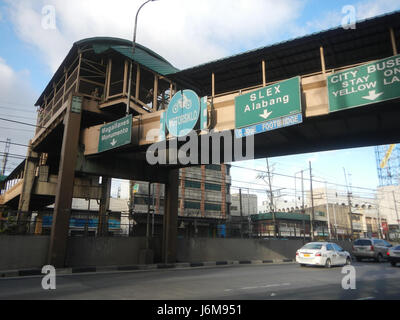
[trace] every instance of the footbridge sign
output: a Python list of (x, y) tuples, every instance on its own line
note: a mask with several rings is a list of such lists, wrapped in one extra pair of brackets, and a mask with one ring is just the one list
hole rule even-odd
[(235, 98), (235, 116), (236, 136), (245, 136), (281, 128), (290, 125), (301, 123), (302, 121), (301, 93), (300, 88), (300, 77), (296, 77), (291, 79), (274, 84), (239, 96)]
[(330, 75), (327, 79), (327, 83), (329, 99), (329, 112), (335, 112), (350, 108), (358, 107), (388, 100), (394, 99), (400, 97), (400, 55), (395, 56), (370, 63)]

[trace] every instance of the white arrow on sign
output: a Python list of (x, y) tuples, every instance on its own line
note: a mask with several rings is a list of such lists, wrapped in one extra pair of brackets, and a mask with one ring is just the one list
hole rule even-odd
[(372, 101), (373, 101), (380, 97), (382, 94), (383, 96), (383, 91), (382, 93), (378, 93), (377, 95), (376, 90), (371, 90), (373, 91), (369, 91), (369, 95), (362, 98)]
[(272, 111), (270, 112), (267, 111), (269, 110), (264, 110), (264, 113), (259, 116), (265, 119), (267, 119), (272, 113)]
[(110, 144), (114, 147), (116, 144), (117, 142), (114, 138), (113, 140)]

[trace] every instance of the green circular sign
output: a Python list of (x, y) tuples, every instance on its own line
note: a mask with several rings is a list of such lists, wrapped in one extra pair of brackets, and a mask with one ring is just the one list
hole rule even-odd
[(176, 137), (182, 137), (187, 135), (193, 130), (197, 123), (200, 115), (200, 100), (198, 96), (194, 91), (190, 90), (183, 90), (176, 93), (169, 103), (168, 109), (166, 113), (166, 125), (168, 130), (170, 134)]

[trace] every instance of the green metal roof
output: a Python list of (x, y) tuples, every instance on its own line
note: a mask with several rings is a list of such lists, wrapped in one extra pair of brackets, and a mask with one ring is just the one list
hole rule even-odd
[(93, 43), (92, 47), (96, 54), (100, 54), (109, 50), (112, 50), (123, 55), (132, 60), (163, 76), (169, 74), (178, 72), (180, 70), (173, 66), (165, 59), (153, 51), (139, 44), (135, 44), (135, 55), (132, 54), (132, 42), (127, 40), (112, 38), (92, 38), (79, 41), (77, 44), (92, 42)]
[[(310, 220), (310, 216), (306, 214), (307, 215), (305, 215), (298, 213), (280, 212), (276, 212), (275, 214), (275, 218), (281, 220), (298, 220), (300, 221), (304, 220), (308, 221)], [(273, 220), (272, 213), (265, 213), (263, 214), (251, 215), (251, 216), (252, 221), (269, 220)]]

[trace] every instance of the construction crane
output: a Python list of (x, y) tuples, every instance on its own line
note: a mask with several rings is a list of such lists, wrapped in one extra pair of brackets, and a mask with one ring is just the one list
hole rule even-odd
[(381, 169), (384, 169), (386, 167), (387, 163), (390, 158), (391, 154), (392, 156), (393, 151), (396, 146), (396, 144), (391, 144), (393, 145), (390, 145), (388, 150), (380, 165)]

